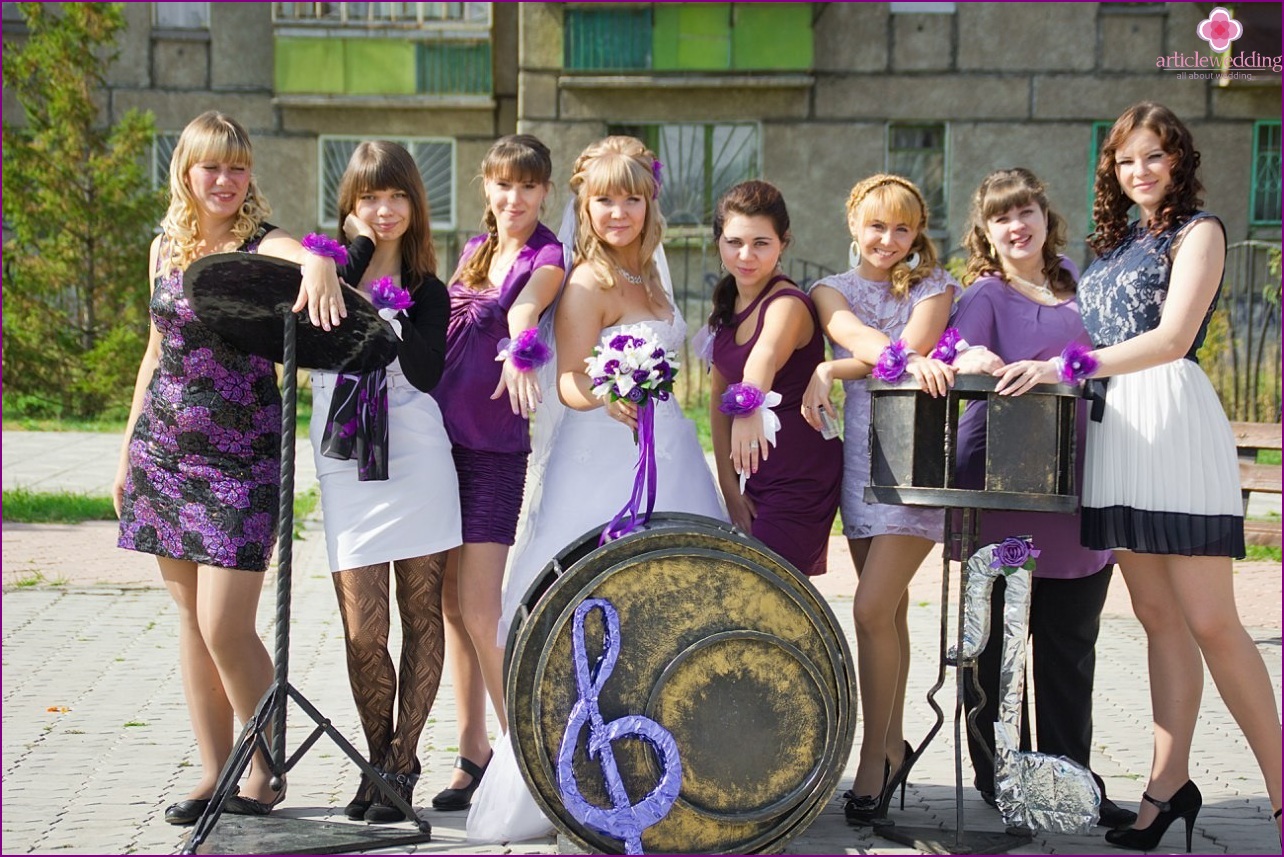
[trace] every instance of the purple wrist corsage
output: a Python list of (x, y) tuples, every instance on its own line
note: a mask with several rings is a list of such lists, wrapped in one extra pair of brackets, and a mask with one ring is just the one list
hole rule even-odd
[(748, 383), (737, 383), (728, 386), (721, 397), (719, 408), (721, 413), (735, 417), (745, 416), (758, 410), (764, 403), (766, 399), (766, 394), (755, 386)]
[(929, 355), (930, 358), (939, 360), (948, 364), (952, 364), (961, 350), (968, 346), (961, 336), (958, 329), (950, 327), (945, 329), (938, 342)]
[(346, 265), (348, 261), (347, 249), (338, 241), (320, 233), (311, 233), (302, 238), (301, 245), (306, 251), (315, 255), (331, 258), (340, 266)]
[(1063, 382), (1071, 384), (1077, 383), (1092, 376), (1099, 366), (1099, 361), (1093, 356), (1089, 347), (1077, 342), (1072, 342), (1065, 347), (1060, 356), (1059, 375)]
[(371, 302), (377, 310), (389, 309), (398, 312), (410, 309), (415, 304), (408, 291), (394, 284), (391, 277), (381, 277), (371, 285)]
[(525, 330), (514, 339), (505, 338), (499, 342), (497, 360), (510, 359), (517, 370), (524, 372), (530, 371), (547, 363), (552, 358), (552, 351), (539, 337), (538, 328), (530, 328)]
[(904, 375), (911, 351), (903, 339), (898, 339), (884, 348), (871, 374), (876, 379), (890, 383), (895, 383)]

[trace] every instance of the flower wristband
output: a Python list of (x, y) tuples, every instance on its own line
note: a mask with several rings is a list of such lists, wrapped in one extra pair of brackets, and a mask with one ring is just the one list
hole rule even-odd
[(743, 382), (730, 385), (725, 390), (720, 400), (719, 409), (723, 414), (735, 417), (746, 416), (753, 413), (763, 406), (766, 401), (766, 394), (761, 390), (752, 384)]
[(1068, 384), (1075, 384), (1092, 376), (1099, 366), (1099, 362), (1092, 354), (1090, 348), (1079, 343), (1073, 341), (1064, 348), (1060, 356), (1053, 358), (1052, 362), (1061, 381)]
[(526, 373), (545, 364), (552, 358), (552, 350), (539, 339), (538, 328), (529, 328), (513, 339), (505, 338), (498, 343), (496, 361), (512, 360), (514, 368)]
[(338, 241), (323, 234), (314, 232), (307, 235), (302, 239), (301, 244), (304, 249), (311, 254), (333, 259), (340, 266), (345, 266), (348, 262), (348, 256), (347, 249)]
[(918, 354), (902, 339), (896, 339), (883, 349), (871, 374), (876, 379), (890, 383), (894, 383), (900, 380), (905, 373), (910, 356)]
[(952, 365), (958, 355), (972, 348), (962, 337), (957, 328), (946, 328), (938, 342), (928, 356)]

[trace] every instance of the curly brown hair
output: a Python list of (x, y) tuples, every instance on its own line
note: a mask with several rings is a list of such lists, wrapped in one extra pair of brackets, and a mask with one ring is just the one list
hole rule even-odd
[(1060, 252), (1064, 249), (1067, 238), (1067, 222), (1050, 207), (1044, 183), (1031, 170), (1021, 167), (993, 171), (983, 179), (973, 196), (968, 225), (962, 243), (969, 253), (966, 271), (961, 280), (966, 287), (984, 275), (996, 275), (1006, 280), (1002, 263), (988, 235), (987, 225), (990, 218), (1035, 202), (1047, 218), (1047, 233), (1042, 250), (1042, 270), (1055, 289), (1075, 291), (1075, 282), (1069, 271), (1061, 266)]
[[(895, 264), (891, 270), (891, 294), (898, 299), (904, 299), (912, 286), (926, 278), (938, 264), (937, 252), (927, 232), (929, 209), (920, 189), (909, 179), (894, 174), (876, 174), (859, 182), (852, 188), (846, 206), (849, 229), (855, 238), (860, 227), (869, 220), (877, 218), (896, 219), (916, 224), (916, 233), (906, 258)], [(919, 254), (918, 265), (911, 270), (907, 260), (915, 254)]]
[(1124, 193), (1118, 178), (1115, 160), (1117, 151), (1136, 130), (1145, 128), (1159, 137), (1163, 151), (1172, 157), (1172, 183), (1147, 227), (1150, 234), (1157, 235), (1183, 222), (1199, 209), (1203, 202), (1200, 196), (1204, 189), (1197, 176), (1200, 158), (1189, 130), (1171, 110), (1161, 104), (1146, 101), (1136, 104), (1126, 110), (1113, 125), (1102, 147), (1096, 167), (1093, 212), (1095, 230), (1086, 241), (1099, 256), (1113, 249), (1124, 240), (1128, 231), (1128, 213), (1134, 202)]

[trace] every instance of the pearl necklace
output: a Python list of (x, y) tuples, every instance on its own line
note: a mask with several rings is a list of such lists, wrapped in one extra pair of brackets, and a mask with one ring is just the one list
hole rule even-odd
[(635, 285), (642, 285), (644, 282), (644, 275), (640, 274), (634, 275), (629, 272), (621, 266), (617, 264), (617, 268), (619, 272), (628, 283)]
[(1053, 291), (1049, 286), (1049, 281), (1045, 278), (1042, 284), (1036, 284), (1013, 273), (1009, 272), (1005, 272), (1007, 279), (1011, 282), (1022, 285), (1032, 291), (1040, 301), (1056, 303), (1058, 301)]

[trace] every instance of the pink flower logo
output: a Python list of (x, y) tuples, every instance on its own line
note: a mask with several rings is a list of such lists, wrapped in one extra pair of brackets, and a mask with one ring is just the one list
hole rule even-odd
[(1240, 38), (1243, 33), (1243, 25), (1232, 18), (1230, 14), (1225, 8), (1215, 7), (1207, 19), (1201, 21), (1197, 27), (1197, 35), (1209, 43), (1213, 51), (1218, 52), (1226, 51), (1232, 42)]

